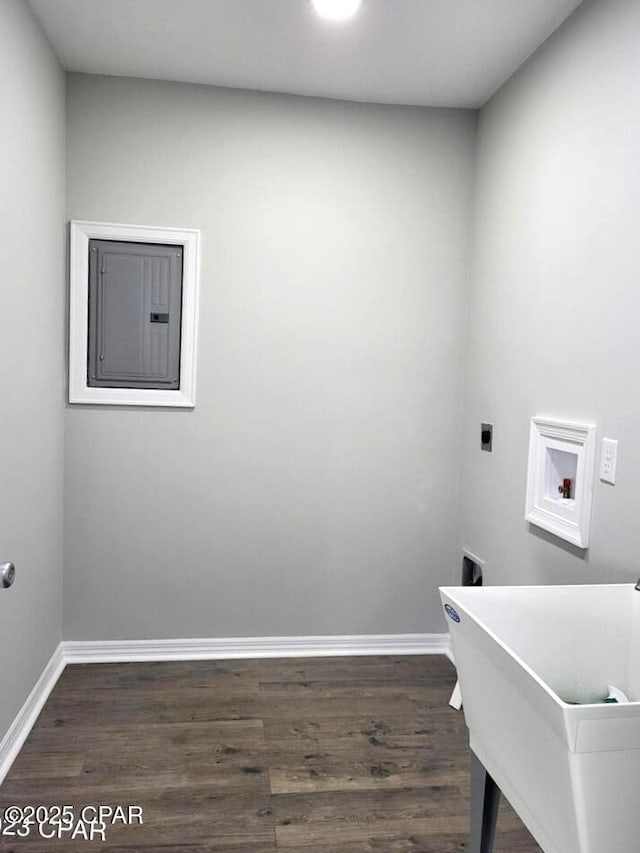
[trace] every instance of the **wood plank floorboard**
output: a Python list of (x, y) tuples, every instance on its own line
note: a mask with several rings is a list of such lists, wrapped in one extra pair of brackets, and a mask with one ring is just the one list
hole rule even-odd
[[(212, 661), (74, 665), (65, 670), (0, 790), (0, 811), (8, 806), (71, 805), (78, 816), (84, 805), (141, 806), (144, 825), (106, 825), (106, 840), (42, 839), (34, 826), (25, 839), (0, 835), (1, 853), (56, 853), (60, 851), (120, 853), (447, 853), (467, 851), (469, 799), (469, 749), (464, 717), (447, 706), (456, 672), (445, 657), (433, 656), (368, 657), (243, 661)], [(503, 798), (494, 853), (540, 853), (540, 849)]]

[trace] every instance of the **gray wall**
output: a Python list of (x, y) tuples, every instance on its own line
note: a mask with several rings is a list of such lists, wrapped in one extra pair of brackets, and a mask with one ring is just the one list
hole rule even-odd
[(60, 640), (62, 608), (62, 473), (64, 377), (64, 268), (65, 236), (64, 213), (64, 73), (26, 4), (15, 0), (0, 2), (0, 162), (2, 166), (0, 216), (0, 386), (3, 395), (0, 410), (0, 560), (12, 559), (17, 565), (17, 580), (9, 591), (0, 590), (0, 739), (24, 702)]
[[(461, 484), (461, 542), (486, 559), (489, 580), (496, 583), (619, 582), (637, 578), (640, 535), (637, 513), (640, 502), (640, 443), (636, 435), (639, 421), (640, 307), (640, 99), (638, 95), (640, 43), (640, 4), (635, 0), (588, 2), (482, 110), (479, 131), (475, 250)], [(530, 417), (536, 413), (595, 423), (599, 429), (598, 456), (602, 435), (620, 440), (618, 483), (613, 487), (596, 480), (592, 518), (592, 546), (586, 556), (531, 528), (523, 521)], [(494, 452), (490, 455), (479, 451), (479, 421), (495, 422)]]
[(66, 418), (65, 635), (66, 639), (419, 632), (443, 630), (435, 588), (449, 579), (454, 561), (458, 465), (475, 117), (468, 112), (370, 106), (117, 78), (68, 76), (68, 216), (76, 218), (201, 228), (203, 239), (197, 408), (193, 411), (69, 407)]

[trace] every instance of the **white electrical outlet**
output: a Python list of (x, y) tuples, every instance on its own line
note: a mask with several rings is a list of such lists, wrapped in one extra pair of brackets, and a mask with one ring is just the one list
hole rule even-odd
[(616, 476), (618, 445), (618, 440), (603, 438), (602, 445), (602, 450), (600, 468), (600, 479), (611, 484), (615, 484)]

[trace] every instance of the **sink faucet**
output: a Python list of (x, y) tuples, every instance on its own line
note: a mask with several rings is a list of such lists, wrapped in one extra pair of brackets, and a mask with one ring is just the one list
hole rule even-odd
[(637, 583), (636, 582), (635, 589), (638, 591), (640, 591), (640, 577)]

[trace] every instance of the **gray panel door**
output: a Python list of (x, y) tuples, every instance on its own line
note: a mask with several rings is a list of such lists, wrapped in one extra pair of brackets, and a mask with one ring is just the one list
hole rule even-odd
[(89, 300), (88, 385), (95, 387), (120, 387), (178, 389), (180, 385), (180, 344), (182, 289), (182, 246), (99, 240), (91, 240), (89, 246)]

